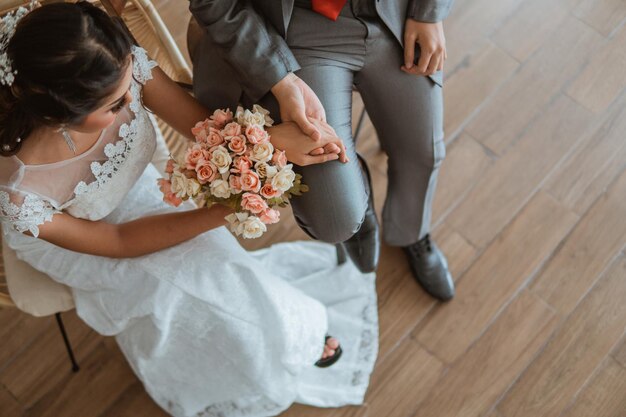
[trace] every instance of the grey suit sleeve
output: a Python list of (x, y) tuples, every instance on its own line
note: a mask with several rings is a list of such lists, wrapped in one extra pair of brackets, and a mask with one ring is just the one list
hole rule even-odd
[(300, 69), (296, 59), (283, 39), (272, 26), (266, 23), (247, 0), (190, 0), (190, 10), (199, 23), (208, 33), (211, 39), (221, 52), (223, 57), (236, 72), (236, 76), (245, 94), (253, 101), (257, 101), (269, 91), (280, 80), (289, 73)]
[(408, 7), (407, 16), (418, 21), (432, 23), (443, 21), (448, 15), (452, 7), (454, 0), (411, 0)]

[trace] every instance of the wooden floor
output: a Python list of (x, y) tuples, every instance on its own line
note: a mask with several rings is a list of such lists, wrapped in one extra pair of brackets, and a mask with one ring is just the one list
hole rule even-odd
[[(448, 154), (443, 166), (435, 203), (434, 236), (449, 258), (457, 286), (457, 298), (444, 305), (433, 300), (412, 280), (401, 251), (384, 245), (378, 277), (380, 320), (380, 354), (365, 406), (331, 410), (295, 406), (282, 415), (301, 417), (626, 417), (626, 1), (622, 0), (459, 0), (445, 26), (449, 50), (445, 93)], [(112, 339), (96, 335), (72, 313), (64, 315), (83, 370), (72, 375), (54, 319), (36, 319), (12, 310), (0, 310), (0, 416), (155, 417), (166, 415), (148, 398)], [(386, 187), (385, 160), (368, 121), (359, 147), (373, 167), (376, 202), (380, 210)], [(187, 1), (158, 1), (178, 40), (183, 40)], [(253, 246), (305, 237), (289, 218)]]

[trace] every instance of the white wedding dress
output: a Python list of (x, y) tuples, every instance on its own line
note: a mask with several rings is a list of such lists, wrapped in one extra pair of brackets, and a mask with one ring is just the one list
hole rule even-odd
[[(166, 411), (176, 417), (203, 416), (275, 416), (295, 402), (328, 407), (362, 403), (377, 353), (378, 330), (374, 274), (362, 274), (349, 263), (337, 267), (334, 246), (312, 242), (284, 243), (256, 252), (246, 252), (224, 227), (212, 230), (178, 246), (138, 258), (116, 259), (80, 254), (21, 233), (27, 230), (37, 237), (39, 226), (61, 211), (79, 218), (117, 223), (175, 210), (164, 203), (156, 182), (160, 174), (150, 162), (157, 143), (153, 120), (140, 104), (141, 86), (151, 79), (153, 64), (142, 48), (134, 48), (132, 103), (120, 112), (114, 125), (106, 129), (92, 149), (69, 160), (43, 165), (25, 165), (16, 157), (0, 158), (0, 211), (5, 240), (21, 259), (72, 289), (79, 317), (101, 334), (113, 336), (150, 395)], [(321, 356), (327, 332), (340, 340), (344, 353), (340, 361), (324, 370), (313, 365)]]

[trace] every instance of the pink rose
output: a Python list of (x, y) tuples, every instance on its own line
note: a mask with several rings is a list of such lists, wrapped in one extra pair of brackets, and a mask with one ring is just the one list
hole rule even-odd
[(261, 213), (259, 217), (261, 221), (265, 224), (274, 224), (279, 222), (280, 218), (280, 212), (277, 210), (269, 208), (262, 213)]
[(207, 182), (211, 182), (217, 178), (218, 174), (218, 170), (216, 166), (212, 162), (202, 159), (198, 163), (196, 167), (197, 180), (202, 184), (206, 184)]
[(245, 134), (249, 141), (253, 144), (257, 144), (264, 143), (269, 141), (269, 136), (267, 132), (260, 127), (256, 125), (252, 125), (246, 128)]
[(271, 184), (269, 182), (262, 186), (260, 193), (264, 198), (270, 199), (276, 197), (282, 196), (282, 192), (273, 188)]
[(204, 141), (209, 147), (212, 147), (223, 144), (225, 141), (224, 137), (221, 135), (220, 130), (219, 130), (212, 127), (208, 130), (208, 133)]
[(191, 130), (192, 134), (197, 138), (198, 136), (205, 137), (209, 130), (213, 125), (212, 121), (208, 119), (205, 120), (197, 123), (196, 124)]
[(240, 174), (249, 171), (253, 165), (253, 163), (248, 156), (239, 156), (234, 159), (233, 164), (234, 169), (231, 169), (231, 172)]
[(172, 174), (174, 171), (174, 167), (175, 161), (171, 159), (169, 160), (168, 160), (166, 165), (165, 172), (168, 174)]
[(258, 214), (263, 212), (270, 208), (269, 207), (262, 197), (257, 194), (249, 193), (243, 193), (242, 198), (241, 205), (244, 210), (247, 210), (254, 214)]
[(286, 166), (288, 162), (284, 151), (276, 150), (275, 151), (271, 161), (276, 166), (281, 169)]
[(175, 207), (178, 207), (184, 201), (171, 191), (171, 181), (164, 179), (159, 179), (158, 181), (159, 187), (161, 191), (164, 195), (163, 200), (166, 203)]
[(221, 132), (223, 136), (227, 139), (230, 139), (231, 137), (241, 135), (242, 131), (241, 127), (238, 123), (234, 122), (230, 122), (232, 123), (229, 123), (223, 128)]
[(226, 124), (232, 121), (233, 117), (233, 113), (229, 110), (223, 110), (219, 109), (215, 110), (211, 118), (214, 123), (215, 127), (219, 129), (223, 128)]
[(241, 187), (243, 191), (251, 191), (256, 193), (260, 191), (261, 185), (260, 178), (254, 171), (250, 171), (242, 173), (241, 178)]
[(200, 144), (195, 144), (187, 150), (185, 154), (185, 158), (186, 168), (190, 170), (195, 170), (197, 164), (200, 159), (210, 159), (210, 156), (207, 150), (203, 149)]
[(231, 175), (229, 178), (229, 185), (233, 193), (237, 194), (241, 192), (242, 192), (242, 186), (240, 177), (235, 175)]
[(230, 138), (230, 143), (229, 141), (228, 147), (231, 151), (238, 155), (243, 155), (246, 151), (247, 149), (245, 136), (239, 135), (238, 136), (234, 136)]

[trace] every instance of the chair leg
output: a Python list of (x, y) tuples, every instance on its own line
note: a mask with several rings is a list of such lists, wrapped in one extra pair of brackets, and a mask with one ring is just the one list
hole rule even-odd
[(359, 117), (355, 130), (353, 137), (353, 140), (356, 142), (363, 125), (365, 117), (366, 111), (364, 107)]
[(77, 363), (68, 337), (66, 333), (64, 325), (60, 313), (56, 313), (55, 316), (61, 333), (68, 353), (68, 355), (72, 365), (72, 371), (76, 373), (80, 369)]
[(337, 261), (337, 265), (343, 265), (347, 260), (347, 254), (345, 249), (342, 243), (338, 243), (334, 246), (336, 247)]

